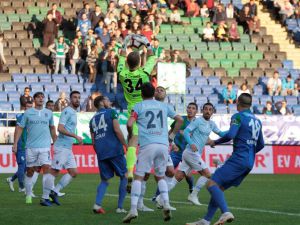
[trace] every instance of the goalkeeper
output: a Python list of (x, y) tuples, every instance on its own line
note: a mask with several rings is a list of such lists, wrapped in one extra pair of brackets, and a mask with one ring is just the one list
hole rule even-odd
[[(125, 38), (123, 47), (122, 48), (117, 68), (117, 72), (119, 75), (119, 79), (124, 90), (124, 95), (126, 100), (128, 104), (128, 118), (135, 104), (142, 101), (141, 90), (142, 84), (150, 81), (149, 77), (156, 63), (156, 58), (152, 51), (152, 47), (148, 40), (145, 36), (139, 35), (133, 34), (135, 35), (129, 35)], [(128, 143), (128, 147), (126, 155), (127, 166), (128, 172), (128, 182), (127, 191), (130, 192), (133, 175), (134, 166), (136, 162), (136, 150), (138, 143), (137, 144), (138, 129), (136, 124), (134, 124), (133, 129), (133, 136)], [(147, 49), (147, 59), (144, 66), (141, 66), (141, 57), (138, 51), (134, 51), (129, 53), (126, 58), (127, 49), (127, 45), (132, 41), (141, 42)]]

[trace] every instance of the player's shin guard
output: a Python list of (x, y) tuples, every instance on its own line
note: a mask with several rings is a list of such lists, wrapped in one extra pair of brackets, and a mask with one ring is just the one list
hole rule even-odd
[(132, 178), (133, 176), (134, 164), (135, 166), (136, 160), (136, 147), (128, 147), (128, 149), (126, 155), (126, 160), (128, 172), (128, 178)]
[(66, 173), (60, 180), (56, 186), (55, 187), (53, 191), (57, 193), (61, 192), (59, 191), (61, 190), (67, 186), (72, 180), (73, 179), (71, 175), (68, 173)]
[(132, 184), (131, 197), (131, 211), (133, 211), (133, 212), (137, 211), (137, 205), (139, 197), (141, 194), (141, 185), (142, 187), (141, 181), (137, 180), (134, 180)]
[(27, 177), (29, 176), (25, 175), (25, 184), (26, 196), (31, 196), (32, 192), (32, 177)]
[(160, 193), (160, 195), (163, 201), (165, 207), (166, 204), (167, 205), (169, 206), (169, 202), (168, 187), (166, 181), (163, 179), (162, 179), (158, 181), (158, 186)]
[(123, 203), (126, 196), (126, 193), (127, 179), (124, 175), (124, 177), (120, 177), (119, 192), (118, 207), (120, 209), (124, 208), (123, 207)]
[(96, 199), (96, 203), (98, 206), (102, 206), (102, 203), (104, 196), (106, 192), (107, 187), (109, 184), (106, 180), (102, 180), (100, 184), (98, 185)]
[(225, 200), (224, 194), (222, 190), (216, 185), (214, 185), (210, 187), (209, 186), (208, 190), (210, 193), (213, 199), (221, 210), (222, 213), (229, 212), (226, 201)]
[(143, 207), (144, 203), (143, 201), (146, 190), (146, 181), (142, 181), (141, 184), (141, 193), (138, 200), (138, 207)]
[(207, 221), (211, 221), (214, 215), (218, 208), (218, 205), (217, 204), (212, 197), (211, 197), (208, 207), (207, 213), (204, 218)]

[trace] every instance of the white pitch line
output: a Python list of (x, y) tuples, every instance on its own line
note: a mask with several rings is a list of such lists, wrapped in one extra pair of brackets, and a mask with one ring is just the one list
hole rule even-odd
[[(282, 211), (269, 210), (253, 208), (249, 208), (235, 207), (229, 206), (230, 209), (240, 210), (243, 211), (247, 211), (263, 213), (275, 214), (280, 215), (291, 216), (300, 217), (300, 214), (298, 213), (280, 212)], [(187, 205), (191, 205), (193, 204), (188, 202), (174, 201), (170, 201), (170, 203), (179, 204)], [(114, 194), (106, 194), (106, 196), (114, 197), (118, 197), (118, 195)], [(149, 198), (144, 198), (144, 200), (151, 201), (153, 200)], [(207, 207), (207, 204), (203, 204), (200, 206), (204, 206)], [(126, 198), (130, 198), (130, 196), (126, 196)]]

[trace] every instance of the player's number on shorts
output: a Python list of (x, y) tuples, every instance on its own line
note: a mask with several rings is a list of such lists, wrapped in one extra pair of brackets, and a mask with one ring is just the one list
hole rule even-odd
[[(149, 121), (147, 125), (147, 129), (151, 129), (156, 128), (156, 124), (154, 123), (153, 122), (155, 118), (155, 113), (152, 111), (147, 111), (145, 115), (146, 115), (147, 118), (150, 117)], [(161, 109), (157, 114), (156, 117), (158, 119), (160, 119), (160, 123), (162, 129), (163, 127), (163, 117)]]
[(249, 125), (252, 129), (252, 138), (257, 141), (259, 136), (261, 126), (258, 120), (251, 119), (251, 122), (250, 120)]
[(97, 125), (94, 119), (93, 123), (93, 127), (94, 131), (95, 132), (102, 129), (105, 131), (107, 130), (107, 125), (105, 121), (104, 114), (102, 114), (99, 120), (99, 122)]
[(143, 83), (142, 80), (142, 78), (139, 79), (134, 88), (132, 80), (127, 78), (127, 79), (124, 80), (124, 81), (127, 85), (127, 89), (126, 87), (127, 92), (131, 93), (135, 91), (141, 90), (141, 87)]

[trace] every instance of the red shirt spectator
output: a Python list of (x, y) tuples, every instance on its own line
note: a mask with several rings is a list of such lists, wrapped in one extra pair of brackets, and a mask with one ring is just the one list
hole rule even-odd
[(198, 4), (197, 4), (195, 0), (185, 0), (185, 2), (187, 9), (187, 16), (194, 17), (196, 17), (200, 15), (200, 8)]
[(153, 35), (153, 31), (151, 29), (149, 24), (145, 24), (144, 29), (142, 31), (142, 35), (143, 35), (147, 38), (149, 42), (151, 42)]

